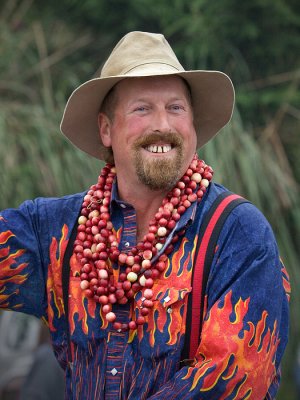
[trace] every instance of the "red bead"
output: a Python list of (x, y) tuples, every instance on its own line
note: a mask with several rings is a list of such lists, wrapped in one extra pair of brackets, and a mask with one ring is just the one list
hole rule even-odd
[(176, 221), (174, 220), (172, 220), (168, 222), (167, 227), (167, 228), (171, 230), (174, 229), (175, 225), (176, 227)]
[(149, 269), (145, 271), (144, 272), (145, 279), (146, 277), (147, 279), (152, 277), (152, 273), (153, 269)]
[(186, 209), (190, 207), (191, 206), (191, 202), (189, 200), (185, 200), (183, 203), (183, 205)]
[(108, 298), (107, 296), (103, 295), (99, 297), (99, 303), (104, 304), (102, 305), (108, 304), (109, 299)]
[(120, 273), (119, 278), (120, 282), (124, 282), (127, 278), (127, 274), (125, 273)]
[(119, 300), (124, 297), (125, 293), (123, 289), (117, 289), (115, 293), (116, 298)]
[(117, 302), (117, 298), (116, 298), (115, 294), (111, 293), (110, 295), (109, 293), (108, 299), (111, 304), (115, 304)]
[(144, 300), (143, 305), (144, 307), (151, 308), (153, 307), (153, 301), (149, 299), (145, 299), (147, 300)]
[(147, 299), (152, 299), (153, 295), (153, 293), (152, 289), (146, 288), (143, 293), (144, 297)]
[(128, 326), (130, 330), (134, 330), (137, 329), (137, 323), (134, 321), (130, 321), (128, 325)]
[(80, 232), (78, 232), (77, 237), (79, 240), (84, 241), (86, 238), (86, 233), (82, 231)]
[(167, 226), (168, 222), (166, 218), (161, 218), (158, 222), (160, 226), (164, 226), (163, 227)]
[(140, 272), (141, 268), (140, 264), (134, 264), (131, 269), (133, 273), (134, 272), (136, 273)]
[(92, 298), (94, 293), (93, 292), (92, 290), (88, 289), (86, 289), (85, 292), (86, 297), (91, 298)]
[(82, 268), (82, 270), (81, 268), (82, 272), (89, 274), (92, 270), (92, 268), (91, 264), (86, 263)]
[(78, 245), (74, 247), (74, 252), (77, 253), (82, 253), (83, 251), (83, 246)]
[(128, 298), (124, 296), (125, 297), (123, 297), (120, 299), (118, 301), (119, 304), (123, 304), (123, 305), (127, 303), (128, 302)]
[(143, 316), (147, 316), (149, 313), (149, 308), (143, 307), (140, 311), (141, 315)]
[(166, 268), (166, 264), (162, 261), (160, 261), (156, 263), (156, 268), (159, 272), (163, 272)]
[(90, 282), (90, 283), (93, 287), (94, 285), (97, 286), (98, 284), (98, 279), (96, 278), (92, 278)]
[(152, 223), (149, 227), (149, 233), (154, 233), (154, 235), (157, 231), (157, 226), (153, 224)]
[(159, 271), (155, 268), (153, 268), (152, 271), (152, 277), (154, 280), (157, 279), (160, 275), (160, 271)]
[(136, 324), (139, 325), (143, 325), (145, 322), (145, 318), (143, 316), (139, 316), (136, 321)]
[(100, 286), (100, 287), (97, 288), (96, 292), (100, 299), (100, 295), (101, 296), (105, 294), (105, 288)]
[(115, 293), (116, 289), (116, 287), (114, 286), (110, 286), (109, 289), (110, 293)]
[(89, 279), (98, 278), (98, 275), (96, 271), (92, 271), (88, 274), (89, 278)]
[(147, 242), (145, 243), (149, 243), (151, 247), (149, 249), (153, 248), (152, 247), (152, 243), (155, 239), (155, 234), (153, 233), (148, 233), (146, 236), (146, 238)]
[(124, 283), (123, 281), (123, 289), (126, 291), (130, 290), (132, 285), (131, 284), (127, 279)]
[(141, 288), (140, 284), (137, 282), (132, 284), (132, 289), (134, 292), (138, 292)]
[(81, 281), (89, 279), (88, 278), (88, 274), (86, 273), (81, 273), (80, 276)]
[(152, 288), (154, 283), (153, 279), (152, 278), (148, 278), (147, 280), (146, 278), (145, 287), (148, 288)]
[[(152, 250), (153, 244), (149, 241), (145, 241), (144, 246), (144, 250)], [(155, 238), (155, 237), (153, 234), (154, 237), (153, 241)]]
[(179, 198), (176, 197), (172, 197), (171, 199), (171, 203), (176, 207), (179, 203), (180, 202)]
[(179, 206), (177, 210), (178, 214), (182, 215), (186, 210), (187, 209), (183, 206)]
[(132, 289), (131, 289), (127, 291), (126, 294), (127, 299), (130, 299), (134, 297), (135, 293)]

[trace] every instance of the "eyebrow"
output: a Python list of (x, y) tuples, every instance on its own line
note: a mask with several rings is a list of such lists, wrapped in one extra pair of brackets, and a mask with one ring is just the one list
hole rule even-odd
[[(171, 98), (167, 101), (169, 102), (178, 101), (183, 101), (187, 100), (189, 103), (189, 99), (185, 96), (181, 98), (182, 97), (179, 97), (175, 96)], [(146, 97), (143, 97), (136, 99), (132, 101), (132, 104), (139, 102), (151, 102), (153, 101), (149, 98), (148, 100)]]

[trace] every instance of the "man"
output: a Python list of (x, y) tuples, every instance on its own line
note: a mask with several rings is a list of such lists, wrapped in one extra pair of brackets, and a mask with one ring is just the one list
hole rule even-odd
[(66, 387), (67, 399), (273, 399), (278, 389), (280, 374), (280, 362), (287, 342), (288, 328), (288, 277), (278, 255), (277, 246), (270, 227), (259, 211), (249, 203), (241, 204), (230, 213), (221, 231), (210, 268), (205, 300), (205, 312), (200, 343), (195, 355), (188, 363), (182, 363), (188, 300), (192, 293), (192, 271), (196, 264), (195, 249), (203, 220), (217, 196), (227, 190), (223, 186), (211, 183), (212, 169), (196, 156), (196, 150), (214, 136), (230, 119), (233, 107), (234, 93), (231, 81), (224, 73), (213, 71), (184, 71), (163, 35), (141, 32), (130, 32), (118, 43), (104, 65), (100, 77), (86, 82), (72, 94), (67, 104), (61, 126), (63, 133), (79, 148), (91, 155), (110, 162), (102, 170), (97, 182), (87, 192), (58, 199), (40, 199), (25, 203), (17, 210), (5, 210), (1, 216), (1, 236), (0, 303), (3, 307), (34, 314), (48, 323), (56, 356), (66, 372)]

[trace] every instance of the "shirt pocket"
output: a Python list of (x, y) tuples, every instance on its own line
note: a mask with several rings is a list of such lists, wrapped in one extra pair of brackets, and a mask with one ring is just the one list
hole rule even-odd
[[(158, 357), (160, 358), (166, 356), (171, 353), (178, 350), (181, 342), (180, 339), (185, 332), (185, 326), (188, 296), (191, 291), (191, 287), (182, 288), (174, 287), (169, 287), (166, 285), (155, 285), (153, 288), (154, 295), (153, 300), (154, 305), (147, 317), (147, 322), (137, 331), (137, 338), (139, 342), (139, 351), (143, 357), (148, 358)], [(143, 297), (141, 295), (136, 303), (137, 309), (142, 306)]]

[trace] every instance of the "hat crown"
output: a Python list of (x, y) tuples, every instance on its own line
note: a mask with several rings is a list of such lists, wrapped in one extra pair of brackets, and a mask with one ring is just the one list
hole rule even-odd
[(178, 60), (170, 45), (162, 34), (158, 34), (136, 31), (129, 33), (122, 38), (114, 48), (102, 69), (100, 77), (105, 78), (115, 76), (136, 74), (140, 71), (142, 76), (153, 72), (155, 69), (158, 73), (167, 71), (172, 72), (184, 71), (184, 69)]

